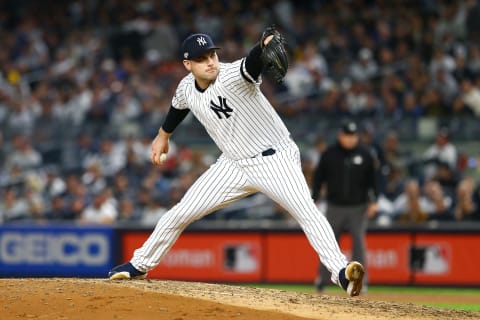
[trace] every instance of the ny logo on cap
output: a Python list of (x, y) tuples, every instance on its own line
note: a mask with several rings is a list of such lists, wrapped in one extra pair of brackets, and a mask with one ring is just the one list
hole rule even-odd
[(196, 39), (199, 45), (202, 46), (206, 45), (207, 43), (207, 42), (203, 36), (201, 36)]

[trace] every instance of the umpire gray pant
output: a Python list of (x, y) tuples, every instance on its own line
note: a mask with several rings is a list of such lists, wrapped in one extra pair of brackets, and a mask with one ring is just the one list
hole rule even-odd
[[(339, 242), (342, 232), (346, 231), (352, 236), (352, 248), (351, 259), (359, 262), (366, 267), (366, 250), (365, 237), (368, 224), (367, 209), (367, 204), (345, 206), (341, 206), (327, 203), (326, 217), (330, 224), (334, 232), (337, 242)], [(330, 278), (328, 270), (320, 262), (319, 273), (319, 279), (317, 279), (317, 288), (322, 289), (325, 285), (330, 284), (329, 280)], [(364, 276), (364, 284), (367, 284), (367, 275)]]

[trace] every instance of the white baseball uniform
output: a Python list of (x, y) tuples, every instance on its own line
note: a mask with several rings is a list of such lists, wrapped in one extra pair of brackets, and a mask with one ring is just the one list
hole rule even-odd
[(217, 79), (203, 92), (196, 87), (194, 76), (190, 74), (183, 78), (179, 84), (172, 102), (172, 107), (180, 110), (188, 108), (203, 125), (222, 152), (219, 158), (190, 188), (179, 203), (170, 209), (158, 222), (153, 232), (141, 248), (136, 249), (130, 263), (139, 270), (145, 272), (155, 268), (186, 227), (193, 222), (239, 199), (256, 192), (262, 192), (285, 208), (298, 222), (323, 263), (332, 273), (332, 281), (337, 282), (339, 271), (347, 265), (347, 260), (340, 250), (331, 227), (312, 199), (309, 188), (302, 172), (299, 149), (290, 137), (290, 133), (277, 113), (260, 90), (261, 77), (256, 81), (249, 75), (244, 65), (245, 58), (231, 63), (220, 63), (220, 69)]

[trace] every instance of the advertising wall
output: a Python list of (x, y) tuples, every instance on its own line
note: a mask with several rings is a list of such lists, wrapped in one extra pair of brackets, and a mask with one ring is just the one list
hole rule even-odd
[[(184, 232), (172, 248), (161, 261), (160, 265), (149, 273), (149, 277), (156, 278), (179, 280), (219, 281), (230, 282), (312, 283), (317, 275), (319, 261), (316, 254), (301, 231), (280, 232), (276, 231), (252, 232), (203, 232)], [(480, 285), (480, 274), (476, 272), (475, 257), (476, 248), (480, 247), (480, 234), (403, 232), (386, 231), (367, 233), (367, 267), (370, 284), (405, 284), (465, 285), (467, 286)], [(134, 251), (146, 240), (150, 232), (127, 232), (122, 236), (123, 260), (129, 260)], [(342, 251), (349, 259), (351, 252), (351, 239), (346, 235), (341, 238), (340, 246)]]
[[(160, 265), (149, 273), (149, 277), (177, 280), (221, 281), (260, 282), (262, 278), (262, 265), (263, 249), (261, 240), (262, 236), (259, 232), (231, 233), (195, 233), (183, 233), (173, 247), (161, 261)], [(123, 256), (125, 261), (130, 259), (135, 249), (141, 246), (150, 234), (143, 232), (125, 233), (122, 238)]]
[(84, 227), (53, 225), (40, 226), (8, 225), (0, 227), (0, 277), (47, 277), (51, 276), (86, 277), (105, 277), (114, 262), (112, 246), (113, 232), (112, 228), (92, 227)]
[[(149, 278), (195, 281), (231, 282), (313, 283), (317, 275), (319, 259), (303, 233), (299, 230), (247, 230), (241, 231), (211, 230), (186, 230), (162, 259), (158, 267), (149, 272)], [(130, 260), (135, 249), (139, 248), (150, 235), (151, 230), (140, 229), (136, 230), (96, 226), (54, 225), (5, 225), (0, 227), (0, 277), (106, 277), (112, 266)], [(461, 231), (389, 230), (367, 232), (367, 268), (370, 284), (433, 285), (453, 285), (480, 286), (480, 275), (476, 267), (476, 254), (480, 245), (480, 233), (472, 229)], [(349, 259), (352, 248), (351, 239), (345, 234), (340, 241), (341, 249)]]
[(410, 265), (413, 273), (414, 283), (421, 284), (433, 284), (440, 283), (448, 285), (480, 285), (480, 274), (478, 271), (478, 254), (480, 246), (480, 235), (477, 233), (437, 233), (433, 234), (425, 233), (419, 233), (415, 235), (415, 240), (410, 250)]
[[(319, 264), (319, 260), (313, 249), (309, 244), (305, 236), (301, 233), (271, 233), (266, 238), (266, 281), (271, 282), (312, 282), (316, 277)], [(369, 283), (380, 283), (387, 284), (406, 283), (410, 280), (409, 259), (408, 255), (410, 242), (410, 235), (402, 233), (400, 234), (383, 233), (379, 234), (367, 234), (367, 255), (369, 278)], [(342, 251), (350, 260), (351, 254), (351, 240), (349, 236), (343, 236), (341, 240), (340, 245)]]

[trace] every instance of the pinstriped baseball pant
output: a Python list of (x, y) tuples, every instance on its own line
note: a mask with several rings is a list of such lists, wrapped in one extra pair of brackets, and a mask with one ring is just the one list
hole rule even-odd
[(152, 233), (143, 245), (135, 251), (130, 262), (139, 270), (146, 272), (156, 267), (186, 227), (200, 218), (252, 193), (261, 192), (265, 194), (284, 208), (294, 217), (301, 227), (310, 243), (327, 269), (331, 272), (332, 282), (337, 283), (339, 271), (347, 265), (347, 259), (341, 252), (330, 225), (324, 216), (317, 208), (312, 198), (301, 168), (299, 148), (291, 141), (278, 148), (276, 154), (240, 160), (232, 160), (222, 155), (209, 169), (202, 174), (188, 190), (180, 201), (161, 217)]

